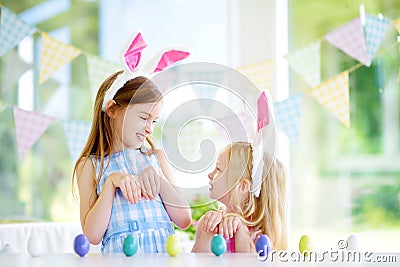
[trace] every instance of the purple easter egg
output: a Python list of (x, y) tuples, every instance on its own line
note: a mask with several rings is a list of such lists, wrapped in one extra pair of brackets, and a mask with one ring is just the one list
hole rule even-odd
[(74, 240), (74, 250), (80, 257), (84, 257), (89, 251), (90, 247), (90, 244), (88, 239), (84, 234), (80, 234), (76, 236)]
[(271, 250), (271, 243), (269, 237), (266, 235), (262, 234), (257, 238), (256, 245), (256, 250), (258, 255), (261, 256), (265, 256), (269, 254)]

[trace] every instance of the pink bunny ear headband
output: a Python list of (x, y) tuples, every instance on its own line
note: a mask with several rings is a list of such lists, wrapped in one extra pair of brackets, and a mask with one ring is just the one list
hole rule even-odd
[(163, 52), (152, 61), (157, 64), (149, 64), (142, 68), (138, 67), (141, 57), (141, 53), (147, 46), (140, 32), (132, 38), (126, 47), (127, 48), (122, 50), (121, 56), (121, 60), (123, 67), (123, 72), (119, 74), (108, 90), (106, 92), (102, 105), (102, 110), (105, 111), (107, 101), (112, 100), (119, 89), (123, 87), (126, 82), (140, 76), (147, 76), (163, 70), (171, 65), (188, 57), (191, 53), (176, 49), (171, 49)]
[(251, 145), (252, 147), (252, 171), (251, 175), (252, 179), (251, 191), (255, 197), (259, 197), (262, 183), (263, 165), (264, 165), (263, 154), (266, 149), (275, 149), (274, 131), (275, 131), (273, 123), (270, 124), (270, 112), (268, 103), (268, 99), (272, 99), (267, 97), (267, 94), (264, 90), (259, 97), (257, 101), (257, 107), (258, 111), (257, 118), (257, 131), (255, 135), (254, 139)]

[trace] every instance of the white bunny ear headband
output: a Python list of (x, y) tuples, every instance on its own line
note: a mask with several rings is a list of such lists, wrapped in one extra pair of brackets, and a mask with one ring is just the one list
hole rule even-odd
[(190, 54), (189, 52), (177, 49), (171, 49), (160, 53), (154, 61), (153, 59), (153, 64), (146, 65), (145, 69), (138, 67), (141, 57), (141, 53), (147, 46), (140, 32), (130, 39), (126, 46), (122, 51), (120, 58), (123, 66), (123, 72), (118, 75), (110, 87), (106, 92), (102, 105), (102, 110), (105, 111), (107, 101), (112, 100), (119, 89), (123, 87), (127, 81), (131, 80), (139, 76), (150, 76), (150, 75), (163, 70), (171, 65), (188, 57)]
[(268, 99), (272, 100), (270, 96), (267, 97), (267, 94), (264, 90), (259, 97), (257, 101), (257, 130), (253, 141), (251, 145), (252, 149), (252, 171), (251, 175), (252, 179), (251, 191), (255, 197), (259, 197), (263, 178), (262, 176), (263, 172), (264, 164), (263, 155), (264, 151), (269, 150), (275, 150), (275, 130), (273, 122), (270, 124), (270, 116), (272, 109), (270, 109), (268, 103)]

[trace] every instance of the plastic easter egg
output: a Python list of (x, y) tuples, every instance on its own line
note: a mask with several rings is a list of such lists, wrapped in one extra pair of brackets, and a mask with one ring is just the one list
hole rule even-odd
[(310, 237), (308, 235), (304, 235), (300, 238), (299, 245), (299, 249), (300, 253), (301, 253), (307, 256), (309, 252), (313, 250), (313, 244)]
[(27, 246), (27, 250), (29, 254), (33, 257), (37, 257), (41, 255), (43, 252), (43, 245), (41, 241), (38, 237), (33, 235), (28, 239)]
[(74, 250), (80, 257), (84, 257), (89, 251), (90, 247), (90, 244), (88, 239), (84, 234), (80, 234), (76, 236), (74, 240)]
[(123, 242), (123, 253), (127, 256), (129, 257), (135, 254), (137, 254), (136, 253), (138, 249), (138, 243), (136, 239), (131, 234), (126, 236)]
[(211, 243), (211, 250), (216, 256), (220, 256), (225, 253), (227, 248), (225, 239), (221, 236), (221, 235), (217, 234), (213, 236)]
[(347, 250), (356, 251), (360, 251), (361, 249), (361, 244), (359, 236), (356, 234), (351, 234), (347, 239)]
[(179, 237), (173, 234), (169, 236), (166, 242), (166, 250), (167, 252), (170, 256), (174, 257), (180, 253), (182, 252), (182, 246)]
[(258, 237), (255, 246), (256, 244), (256, 250), (258, 255), (261, 256), (265, 256), (269, 254), (271, 250), (271, 245), (270, 238), (266, 235), (263, 234)]

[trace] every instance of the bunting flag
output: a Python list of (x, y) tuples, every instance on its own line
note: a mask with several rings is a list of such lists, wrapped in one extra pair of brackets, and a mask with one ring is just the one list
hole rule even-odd
[(304, 78), (311, 87), (317, 86), (321, 81), (321, 76), (320, 71), (321, 67), (320, 50), (321, 42), (319, 40), (293, 52), (286, 55), (286, 60), (287, 58), (289, 64), (293, 69), (296, 72)]
[(45, 115), (40, 113), (30, 111), (26, 111), (14, 106), (13, 110), (14, 112), (14, 118), (18, 151), (19, 158), (22, 159), (26, 153), (43, 133), (54, 119), (54, 118)]
[(379, 18), (379, 17), (366, 14), (365, 32), (366, 38), (367, 51), (370, 61), (371, 62), (379, 48), (380, 45), (384, 37), (390, 23), (391, 22), (387, 19), (383, 18)]
[(55, 39), (48, 34), (42, 31), (42, 40), (41, 57), (40, 64), (39, 83), (43, 83), (45, 81), (56, 71), (63, 65), (71, 61), (78, 56), (81, 52), (80, 50), (72, 46), (63, 43)]
[[(250, 137), (247, 129), (249, 128), (249, 122), (245, 120), (247, 119), (247, 114), (243, 111), (237, 114), (233, 114), (223, 117), (215, 119), (218, 123), (215, 125), (221, 134), (221, 136), (227, 136), (229, 142), (244, 141), (249, 140), (249, 138), (253, 138), (253, 136)], [(254, 117), (254, 121), (256, 120)]]
[(122, 70), (122, 66), (118, 64), (105, 60), (98, 56), (94, 55), (87, 54), (86, 57), (90, 86), (92, 94), (93, 99), (94, 99), (100, 86), (105, 79), (110, 75), (118, 70)]
[(393, 24), (396, 28), (399, 33), (400, 33), (400, 16), (399, 18), (393, 21)]
[(297, 144), (299, 139), (299, 133), (301, 114), (301, 107), (303, 95), (300, 93), (290, 97), (286, 100), (279, 102), (275, 102), (274, 105), (275, 115), (275, 119), (277, 127), (284, 131), (291, 141)]
[(356, 18), (351, 21), (347, 23), (343, 26), (325, 35), (325, 39), (348, 55), (365, 65), (368, 66), (370, 65), (369, 58), (367, 53), (365, 39), (363, 29), (360, 18)]
[(271, 85), (273, 73), (273, 64), (272, 60), (265, 60), (267, 61), (263, 61), (256, 63), (245, 65), (238, 67), (235, 69), (241, 72), (246, 76), (257, 86), (260, 91), (265, 90), (269, 90), (271, 89)]
[(191, 86), (193, 92), (197, 97), (198, 98), (203, 98), (214, 99), (220, 88), (215, 85), (201, 84), (196, 84)]
[(64, 129), (71, 158), (74, 163), (77, 160), (85, 145), (88, 139), (89, 134), (91, 129), (91, 124), (92, 123), (88, 122), (69, 120), (64, 120)]
[(0, 41), (0, 57), (8, 51), (14, 47), (24, 38), (29, 35), (34, 33), (37, 29), (27, 24), (22, 20), (14, 13), (4, 6), (0, 6), (1, 8)]
[(350, 126), (350, 120), (349, 97), (349, 80), (348, 73), (349, 72), (345, 71), (332, 78), (325, 81), (316, 87), (310, 89), (310, 93), (318, 102), (324, 106), (344, 124), (348, 127)]

